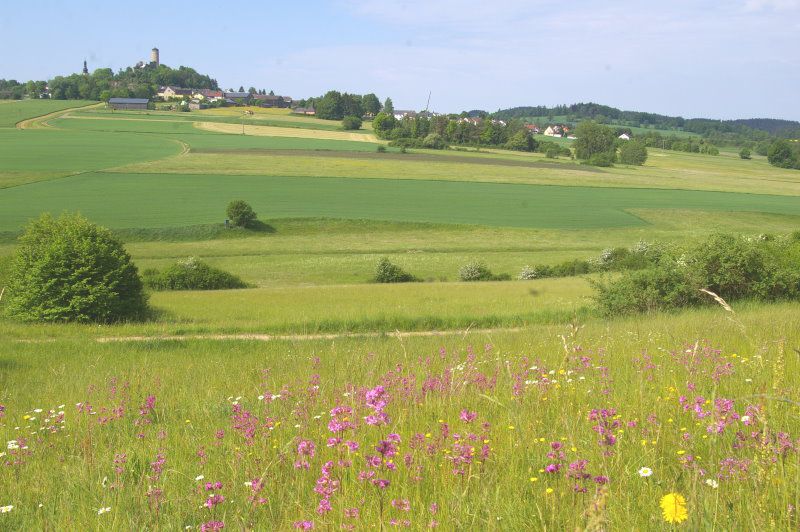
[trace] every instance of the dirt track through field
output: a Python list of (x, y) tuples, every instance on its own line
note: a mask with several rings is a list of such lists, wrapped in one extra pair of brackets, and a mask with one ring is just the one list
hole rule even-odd
[(77, 109), (84, 109), (103, 106), (103, 103), (97, 103), (78, 107), (72, 107), (44, 115), (23, 120), (17, 123), (16, 126), (19, 129), (37, 129), (51, 127), (46, 121), (65, 115)]
[(184, 340), (208, 340), (225, 341), (238, 340), (267, 342), (272, 341), (304, 341), (373, 338), (385, 337), (398, 338), (452, 336), (460, 335), (464, 337), (470, 334), (487, 334), (507, 332), (517, 332), (523, 329), (518, 327), (511, 328), (499, 328), (477, 329), (430, 331), (396, 331), (392, 332), (336, 333), (309, 334), (305, 335), (295, 334), (288, 335), (272, 334), (208, 334), (186, 335), (140, 336), (102, 337), (96, 338), (98, 343), (127, 342), (169, 341)]

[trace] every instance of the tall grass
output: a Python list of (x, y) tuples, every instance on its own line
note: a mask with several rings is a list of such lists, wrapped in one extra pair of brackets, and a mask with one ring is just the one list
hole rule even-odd
[[(721, 309), (609, 322), (535, 327), (517, 332), (425, 338), (371, 338), (261, 343), (245, 341), (153, 341), (104, 344), (69, 336), (69, 328), (49, 328), (52, 343), (23, 343), (0, 340), (0, 402), (4, 407), (0, 430), (5, 446), (0, 468), (1, 506), (14, 506), (0, 517), (2, 529), (175, 529), (223, 521), (227, 529), (291, 529), (296, 523), (313, 522), (316, 529), (391, 527), (462, 529), (667, 529), (657, 502), (665, 494), (676, 491), (687, 499), (686, 529), (796, 528), (798, 457), (797, 379), (800, 311), (787, 306), (741, 309), (734, 324)], [(336, 406), (341, 427), (329, 426)], [(639, 476), (642, 467), (653, 469), (652, 477)]]

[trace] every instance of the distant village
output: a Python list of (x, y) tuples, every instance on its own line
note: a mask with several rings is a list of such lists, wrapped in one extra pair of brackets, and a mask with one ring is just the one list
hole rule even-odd
[[(301, 106), (301, 100), (294, 100), (291, 96), (277, 95), (253, 89), (244, 92), (243, 87), (238, 91), (187, 88), (167, 85), (159, 87), (154, 98), (162, 102), (172, 103), (171, 109), (177, 110), (194, 111), (213, 107), (252, 106), (267, 108), (288, 108), (295, 114), (310, 116), (317, 115), (314, 106)], [(531, 134), (572, 139), (577, 138), (571, 134), (571, 125), (555, 124), (544, 126), (526, 123), (525, 127)], [(145, 110), (151, 107), (151, 100), (147, 98), (109, 98), (108, 107), (115, 110)], [(429, 111), (393, 110), (392, 114), (396, 120), (420, 118), (433, 118), (441, 114)], [(463, 116), (456, 119), (460, 123), (467, 123), (477, 126), (489, 119), (493, 125), (506, 126), (507, 121), (471, 116)], [(149, 62), (140, 61), (135, 68), (143, 68), (147, 64), (159, 66), (160, 60), (158, 48), (153, 48)], [(629, 136), (623, 133), (618, 138), (629, 141)], [(84, 75), (88, 72), (84, 61)], [(371, 120), (372, 115), (363, 117)]]

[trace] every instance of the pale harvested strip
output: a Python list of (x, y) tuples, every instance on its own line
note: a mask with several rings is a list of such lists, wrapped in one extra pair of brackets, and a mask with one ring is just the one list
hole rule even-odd
[[(101, 120), (122, 121), (153, 122), (154, 118), (133, 118), (128, 116), (110, 115), (105, 116), (83, 115), (84, 114), (76, 115), (68, 113), (76, 109), (69, 109), (67, 113), (59, 117), (72, 120)], [(158, 119), (157, 122), (160, 123), (168, 122), (173, 123), (186, 123), (188, 120), (170, 119)]]
[(98, 343), (126, 342), (170, 341), (179, 340), (216, 340), (220, 341), (239, 340), (268, 342), (269, 341), (300, 341), (331, 340), (347, 338), (368, 338), (389, 337), (398, 338), (452, 336), (459, 335), (465, 337), (470, 334), (486, 334), (512, 332), (518, 332), (524, 329), (518, 327), (505, 328), (475, 329), (431, 331), (404, 331), (357, 333), (340, 333), (293, 335), (249, 334), (212, 334), (190, 335), (144, 336), (102, 337), (96, 339)]
[[(245, 135), (281, 137), (308, 138), (330, 140), (343, 140), (376, 143), (386, 143), (386, 141), (378, 139), (373, 135), (366, 133), (357, 133), (342, 131), (316, 130), (292, 127), (258, 126), (246, 124), (245, 129)], [(205, 122), (196, 122), (195, 127), (203, 130), (221, 133), (242, 134), (242, 125), (236, 124)]]

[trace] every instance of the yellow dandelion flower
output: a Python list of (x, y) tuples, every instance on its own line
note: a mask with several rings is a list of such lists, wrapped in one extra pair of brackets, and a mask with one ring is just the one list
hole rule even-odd
[(660, 502), (660, 506), (662, 510), (664, 520), (669, 523), (680, 523), (688, 519), (688, 515), (685, 498), (681, 495), (677, 493), (669, 493), (661, 498)]
[(552, 494), (554, 490), (553, 489), (548, 487), (545, 491), (547, 495), (548, 494)]

